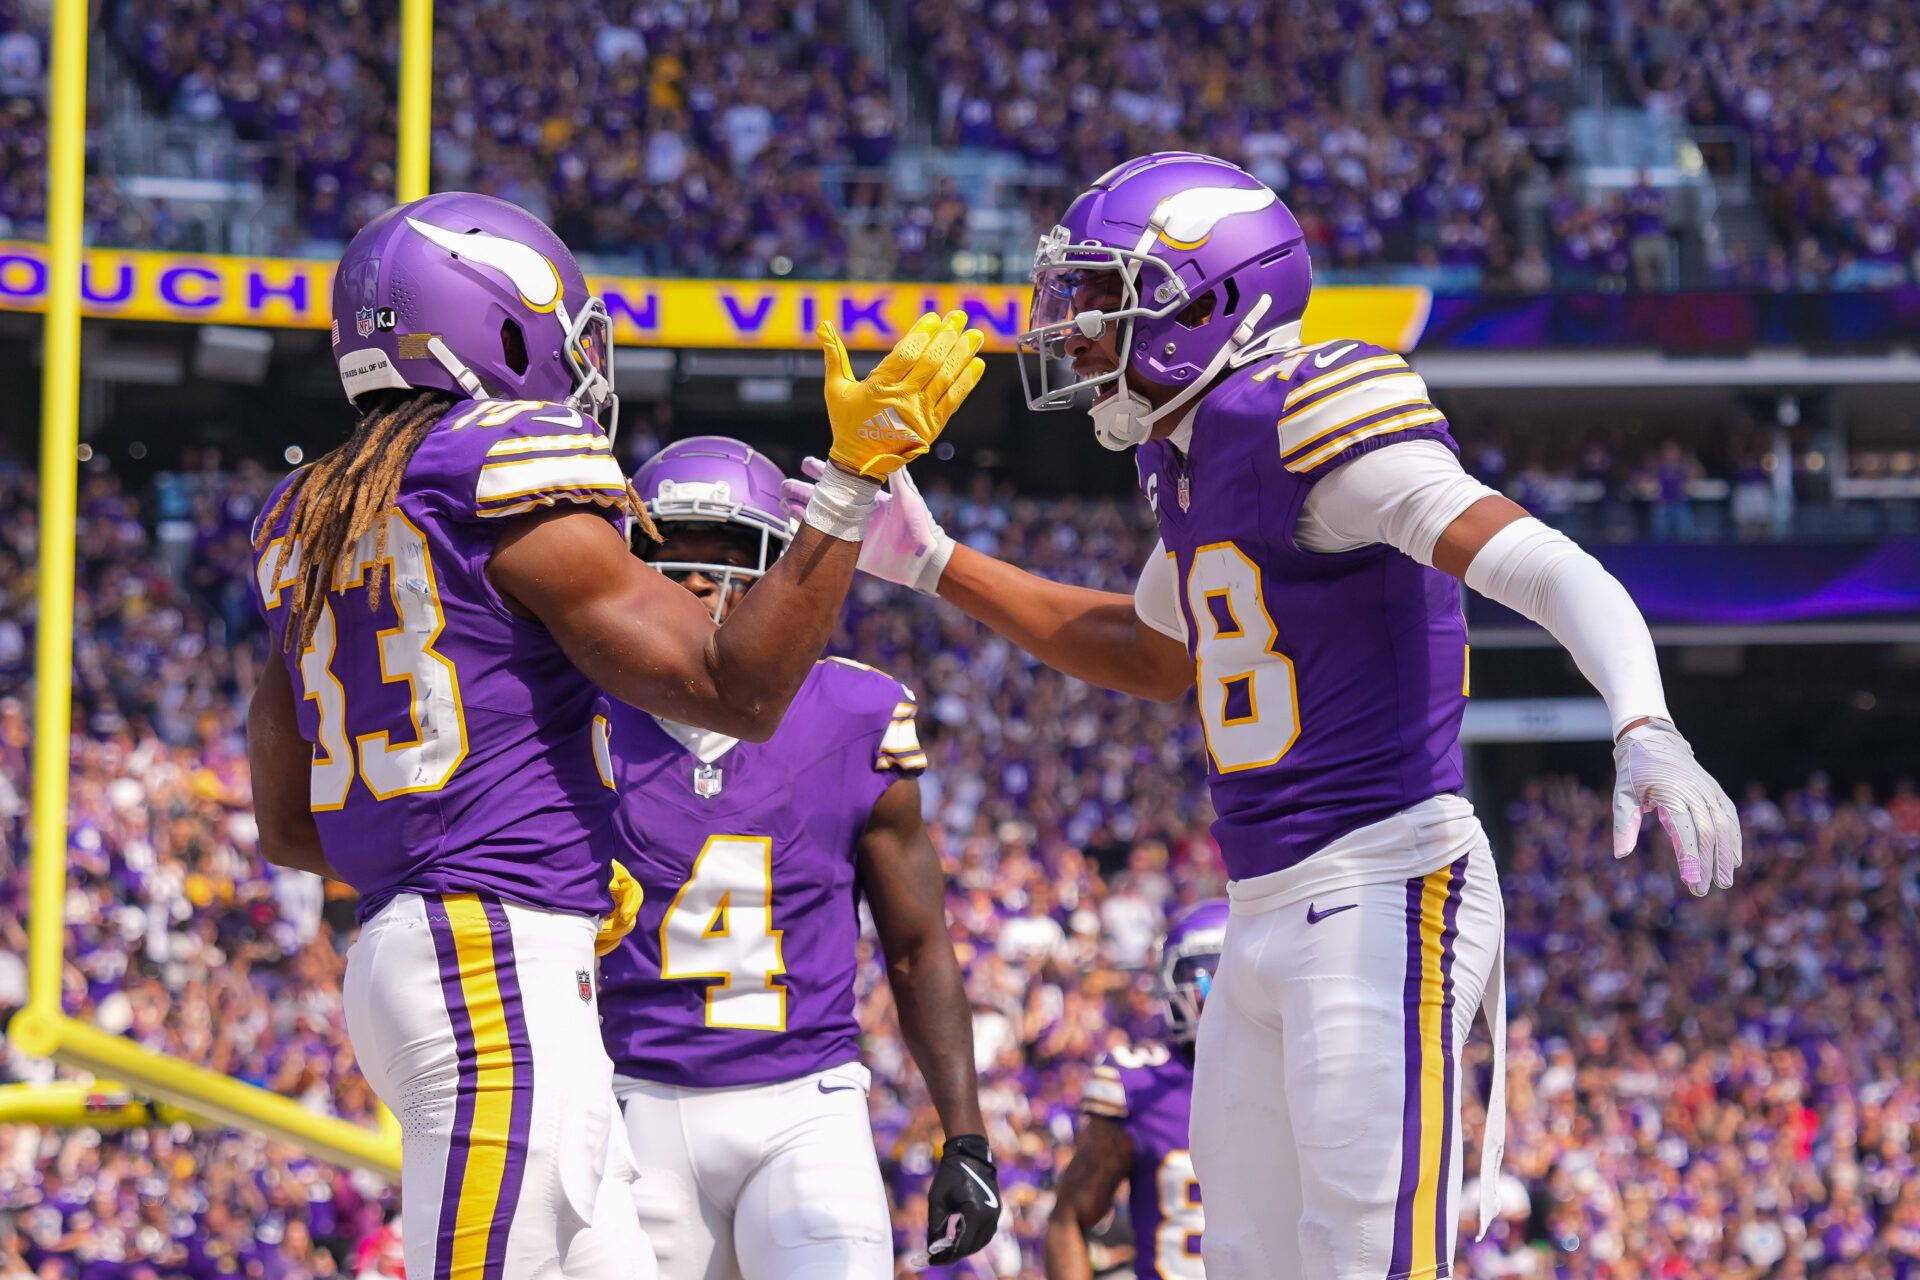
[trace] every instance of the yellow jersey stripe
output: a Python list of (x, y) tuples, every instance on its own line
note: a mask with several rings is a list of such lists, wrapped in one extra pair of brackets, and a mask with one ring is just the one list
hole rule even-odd
[(495, 970), (491, 929), (482, 904), (474, 894), (452, 894), (443, 898), (459, 963), (461, 985), (469, 1015), (476, 1066), (476, 1090), (451, 1258), (450, 1280), (480, 1279), (485, 1273), (495, 1216), (506, 1170), (511, 1128), (515, 1073), (506, 1012)]
[(1440, 1167), (1444, 1130), (1450, 1118), (1444, 1079), (1448, 1056), (1441, 1032), (1446, 976), (1442, 962), (1444, 916), (1453, 869), (1451, 865), (1435, 870), (1424, 878), (1421, 903), (1421, 947), (1422, 969), (1418, 1032), (1423, 1049), (1420, 1079), (1420, 1168), (1413, 1206), (1412, 1275), (1432, 1275), (1438, 1263), (1435, 1232), (1421, 1227), (1437, 1220), (1442, 1179), (1449, 1173)]
[(1411, 412), (1403, 414), (1360, 428), (1331, 441), (1307, 456), (1285, 464), (1287, 470), (1298, 473), (1310, 470), (1335, 456), (1351, 445), (1372, 437), (1444, 420), (1444, 413), (1430, 405), (1417, 406), (1394, 406), (1412, 408)]

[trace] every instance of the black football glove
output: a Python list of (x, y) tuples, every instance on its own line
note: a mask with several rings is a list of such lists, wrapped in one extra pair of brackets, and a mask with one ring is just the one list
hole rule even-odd
[(948, 1139), (928, 1194), (928, 1257), (934, 1265), (948, 1264), (977, 1252), (991, 1240), (997, 1228), (1001, 1206), (995, 1166), (986, 1138), (968, 1133)]

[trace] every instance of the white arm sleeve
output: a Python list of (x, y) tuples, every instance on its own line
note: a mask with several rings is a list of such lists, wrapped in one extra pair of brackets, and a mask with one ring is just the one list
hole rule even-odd
[(1389, 544), (1422, 564), (1431, 566), (1433, 549), (1444, 530), (1475, 502), (1498, 493), (1466, 473), (1451, 450), (1437, 439), (1398, 442), (1362, 455), (1336, 468), (1311, 488), (1295, 525), (1295, 541), (1308, 551), (1323, 553), (1350, 550), (1376, 543)]
[(1501, 528), (1478, 552), (1463, 577), (1469, 587), (1541, 625), (1571, 654), (1580, 670), (1605, 700), (1616, 738), (1628, 723), (1646, 715), (1671, 722), (1651, 636), (1641, 614), (1624, 587), (1593, 557), (1561, 533), (1528, 516)]
[(1155, 546), (1139, 577), (1134, 596), (1136, 615), (1149, 627), (1185, 645), (1186, 631), (1183, 614), (1179, 606), (1174, 559), (1160, 540)]

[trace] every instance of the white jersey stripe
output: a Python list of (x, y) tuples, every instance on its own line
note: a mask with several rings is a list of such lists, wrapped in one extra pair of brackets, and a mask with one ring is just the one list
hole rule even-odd
[(553, 435), (510, 437), (496, 443), (488, 449), (488, 458), (504, 455), (551, 451), (584, 451), (611, 454), (611, 442), (603, 435), (595, 433)]
[(1376, 422), (1335, 438), (1306, 456), (1285, 464), (1289, 471), (1297, 473), (1307, 471), (1329, 460), (1351, 445), (1376, 436), (1445, 420), (1444, 413), (1429, 405), (1411, 412)]
[(476, 488), (476, 504), (481, 505), (554, 490), (625, 490), (626, 478), (609, 453), (584, 451), (567, 456), (488, 463), (481, 468)]

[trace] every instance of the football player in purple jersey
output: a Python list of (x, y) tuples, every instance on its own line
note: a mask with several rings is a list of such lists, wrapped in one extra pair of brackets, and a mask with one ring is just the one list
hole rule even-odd
[[(1171, 701), (1196, 688), (1231, 907), (1220, 976), (1198, 1039), (1192, 1150), (1208, 1207), (1205, 1260), (1212, 1279), (1425, 1280), (1449, 1274), (1459, 1213), (1461, 1045), (1483, 998), (1502, 1050), (1501, 905), (1491, 852), (1463, 787), (1458, 731), (1468, 683), (1458, 580), (1541, 624), (1564, 646), (1607, 703), (1615, 738), (1614, 853), (1630, 854), (1649, 811), (1667, 831), (1688, 891), (1730, 887), (1742, 853), (1736, 811), (1670, 720), (1650, 633), (1627, 592), (1592, 556), (1461, 470), (1447, 424), (1418, 375), (1393, 351), (1348, 338), (1302, 343), (1312, 273), (1300, 225), (1270, 189), (1231, 163), (1192, 153), (1159, 153), (1121, 164), (1077, 198), (1037, 248), (1030, 329), (1020, 340), (1031, 408), (1065, 408), (1089, 392), (1096, 437), (1110, 449), (1132, 448), (1161, 536), (1132, 598), (1047, 581), (952, 541), (901, 474), (861, 553), (863, 569), (946, 599), (1058, 670), (1108, 688)], [(1482, 1163), (1496, 1165), (1503, 1142), (1502, 1072), (1496, 1068)]]
[(609, 320), (565, 246), (536, 218), (500, 199), (451, 192), (386, 211), (355, 235), (334, 277), (332, 351), (358, 420), (348, 441), (281, 482), (256, 528), (256, 599), (283, 660), (267, 663), (249, 709), (249, 750), (262, 853), (273, 862), (340, 879), (359, 892), (361, 931), (350, 952), (343, 999), (360, 1068), (402, 1124), (404, 1232), (409, 1271), (419, 1277), (650, 1274), (651, 1254), (632, 1219), (599, 1258), (575, 1248), (608, 1170), (626, 1163), (591, 981), (597, 932), (609, 907), (611, 802), (596, 773), (589, 732), (597, 693), (750, 739), (771, 735), (832, 631), (878, 489), (875, 478), (923, 453), (979, 374), (976, 334), (927, 316), (865, 382), (854, 383), (836, 336), (823, 330), (836, 464), (828, 492), (755, 597), (722, 627), (689, 594), (629, 554), (624, 525), (639, 514), (610, 446), (616, 411)]
[[(834, 657), (814, 665), (775, 736), (759, 744), (610, 702), (596, 728), (606, 783), (618, 793), (614, 852), (645, 890), (638, 926), (602, 962), (603, 1030), (639, 1174), (633, 1198), (666, 1280), (886, 1280), (895, 1274), (889, 1213), (867, 1110), (869, 1071), (860, 1063), (854, 991), (862, 898), (870, 908), (903, 1032), (948, 1137), (929, 1199), (929, 1250), (942, 1263), (983, 1248), (999, 1220), (997, 1180), (978, 1102), (968, 998), (946, 929), (944, 874), (923, 829), (918, 779), (927, 761), (916, 736), (913, 693), (881, 671)], [(663, 538), (639, 552), (725, 624), (792, 551), (780, 469), (743, 442), (702, 436), (673, 443), (638, 470), (634, 485)]]
[(1045, 1240), (1046, 1280), (1094, 1280), (1086, 1235), (1111, 1211), (1117, 1189), (1127, 1183), (1137, 1280), (1198, 1280), (1205, 1275), (1202, 1263), (1203, 1211), (1188, 1140), (1193, 1083), (1193, 1042), (1204, 1002), (1218, 968), (1229, 909), (1226, 900), (1197, 902), (1176, 914), (1157, 950), (1155, 966), (1166, 1006), (1167, 1042), (1119, 1047), (1102, 1056), (1082, 1093), (1082, 1122), (1071, 1161), (1060, 1177)]

